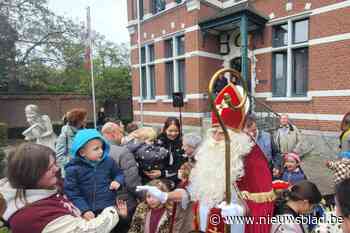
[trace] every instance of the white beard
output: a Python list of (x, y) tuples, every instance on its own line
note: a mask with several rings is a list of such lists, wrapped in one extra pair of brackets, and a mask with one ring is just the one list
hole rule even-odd
[[(225, 192), (225, 141), (216, 142), (209, 133), (206, 140), (199, 149), (196, 155), (197, 161), (195, 166), (192, 170), (189, 178), (190, 186), (189, 192), (192, 200), (200, 202), (211, 208), (223, 201)], [(231, 181), (235, 181), (244, 175), (244, 166), (243, 159), (251, 150), (255, 143), (244, 133), (236, 133), (229, 130), (229, 133), (231, 141)]]

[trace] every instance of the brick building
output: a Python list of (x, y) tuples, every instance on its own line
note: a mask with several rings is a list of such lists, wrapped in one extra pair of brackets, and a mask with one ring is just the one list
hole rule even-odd
[[(199, 128), (208, 122), (209, 112), (207, 93), (209, 79), (219, 68), (230, 67), (242, 70), (243, 76), (248, 80), (252, 95), (258, 100), (263, 101), (277, 113), (287, 113), (298, 127), (314, 133), (338, 131), (340, 122), (344, 113), (350, 109), (350, 1), (332, 0), (172, 0), (140, 0), (140, 9), (141, 23), (140, 32), (141, 48), (138, 49), (137, 0), (128, 0), (128, 15), (131, 44), (131, 54), (133, 89), (133, 107), (136, 121), (140, 121), (141, 113), (143, 113), (143, 121), (148, 124), (161, 125), (167, 116), (179, 116), (177, 109), (172, 107), (171, 92), (176, 91), (185, 92), (185, 105), (183, 109), (183, 119), (185, 127), (195, 127)], [(140, 84), (139, 75), (139, 50), (141, 54), (141, 64), (142, 80)], [(143, 90), (140, 96), (140, 86)]]

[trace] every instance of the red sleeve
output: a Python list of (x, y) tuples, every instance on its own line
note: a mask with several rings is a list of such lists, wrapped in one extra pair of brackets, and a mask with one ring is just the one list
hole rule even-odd
[(247, 191), (251, 193), (268, 192), (272, 190), (272, 175), (266, 158), (261, 150), (256, 144), (252, 149), (250, 153), (244, 157), (244, 171), (245, 175), (237, 182), (238, 188), (242, 191)]

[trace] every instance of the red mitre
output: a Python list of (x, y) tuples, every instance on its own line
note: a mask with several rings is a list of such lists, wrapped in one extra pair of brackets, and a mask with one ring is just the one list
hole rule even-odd
[[(231, 106), (238, 106), (241, 102), (243, 98), (242, 95), (236, 86), (232, 84), (229, 84), (223, 88), (217, 96), (215, 100), (215, 104), (218, 111), (225, 125), (229, 128), (233, 130), (242, 130), (246, 114), (248, 100), (247, 101), (243, 108), (237, 109), (230, 108), (227, 101), (231, 102)], [(219, 126), (219, 122), (214, 112), (212, 112), (212, 127)]]

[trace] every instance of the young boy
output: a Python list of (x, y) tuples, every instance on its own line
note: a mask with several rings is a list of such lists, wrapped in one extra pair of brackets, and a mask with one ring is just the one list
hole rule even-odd
[(74, 138), (71, 150), (72, 160), (65, 166), (66, 175), (64, 183), (64, 192), (73, 203), (77, 207), (80, 209), (83, 218), (87, 220), (93, 219), (97, 215), (106, 207), (115, 205), (116, 197), (116, 190), (123, 184), (124, 180), (122, 172), (117, 166), (113, 159), (109, 158), (109, 145), (98, 131), (94, 129), (85, 129), (79, 131)]

